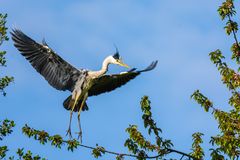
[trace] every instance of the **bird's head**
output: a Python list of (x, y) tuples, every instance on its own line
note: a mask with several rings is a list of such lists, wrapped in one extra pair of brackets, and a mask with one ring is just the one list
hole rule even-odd
[(122, 58), (121, 58), (117, 48), (116, 49), (116, 53), (115, 54), (111, 56), (112, 60), (111, 62), (112, 64), (116, 64), (127, 68), (130, 68), (127, 64), (123, 63)]

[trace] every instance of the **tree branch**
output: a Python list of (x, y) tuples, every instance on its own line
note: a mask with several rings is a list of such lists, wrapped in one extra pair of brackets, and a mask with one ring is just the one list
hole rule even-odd
[[(105, 151), (105, 153), (113, 154), (111, 155), (123, 156), (132, 157), (139, 158), (139, 156), (137, 155), (125, 153), (120, 153), (112, 151), (107, 150), (103, 150)], [(182, 157), (188, 157), (194, 160), (199, 160), (190, 155), (180, 151), (168, 148), (166, 150), (170, 153), (176, 153), (182, 155)], [(141, 158), (151, 159), (155, 159), (162, 156), (161, 154), (153, 156), (147, 156)], [(78, 146), (85, 148), (93, 150), (97, 148), (95, 147), (89, 146), (82, 144), (81, 144)], [(67, 140), (63, 140), (63, 142), (67, 143), (68, 142)]]
[[(110, 154), (117, 155), (125, 156), (139, 158), (139, 156), (132, 154), (123, 153), (119, 153), (107, 150), (105, 150), (105, 152)], [(93, 150), (97, 148), (89, 146), (81, 144), (78, 146), (84, 147), (82, 148), (92, 149)], [(151, 159), (154, 159), (159, 157), (162, 155), (158, 155), (154, 156), (147, 156), (143, 158)]]
[(180, 151), (168, 148), (167, 150), (171, 153), (176, 153), (182, 155), (182, 159), (184, 156), (194, 159), (192, 160), (199, 160), (190, 155)]
[[(235, 27), (231, 27), (234, 38), (234, 39), (239, 50), (240, 50), (240, 48), (236, 34), (236, 32), (234, 28)], [(229, 20), (229, 21), (231, 24), (231, 26), (233, 22), (229, 14), (227, 15)], [(237, 55), (240, 56), (240, 54)]]
[[(80, 144), (80, 142), (75, 139), (65, 140), (59, 135), (54, 135), (52, 136), (47, 133), (47, 132), (42, 130), (42, 131), (31, 128), (27, 125), (25, 125), (22, 129), (23, 134), (29, 137), (29, 138), (33, 137), (34, 139), (38, 141), (42, 144), (49, 143), (51, 143), (51, 145), (59, 148), (64, 144), (66, 144), (68, 146), (68, 150), (74, 151), (73, 150), (79, 148), (77, 147), (81, 147), (93, 150), (97, 150), (100, 148), (101, 148), (100, 146), (94, 147), (82, 144)], [(160, 148), (156, 147), (154, 150), (160, 154), (153, 156), (147, 156), (132, 154), (124, 153), (120, 153), (108, 150), (105, 150), (102, 146), (102, 149), (100, 152), (103, 153), (107, 153), (123, 157), (125, 156), (137, 158), (151, 159), (155, 159), (163, 156), (163, 154), (159, 151), (161, 151)], [(180, 155), (188, 157), (194, 160), (198, 160), (197, 159), (190, 155), (180, 151), (165, 147), (167, 148), (164, 149), (166, 153), (170, 154), (171, 153), (176, 153)]]

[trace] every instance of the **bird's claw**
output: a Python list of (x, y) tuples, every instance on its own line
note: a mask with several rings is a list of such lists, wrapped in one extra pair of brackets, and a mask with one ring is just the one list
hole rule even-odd
[(78, 138), (82, 144), (82, 131), (78, 132), (75, 133), (78, 134)]
[(70, 140), (72, 138), (71, 129), (72, 128), (68, 128), (66, 135), (67, 137), (69, 135)]

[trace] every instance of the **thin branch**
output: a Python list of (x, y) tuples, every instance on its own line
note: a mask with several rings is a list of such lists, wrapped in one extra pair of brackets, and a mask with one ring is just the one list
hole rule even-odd
[[(139, 157), (136, 155), (123, 153), (119, 153), (111, 151), (105, 150), (104, 149), (105, 152), (110, 154), (117, 155), (126, 156), (133, 157), (137, 157), (135, 158)], [(97, 148), (89, 146), (81, 144), (79, 146), (90, 149), (94, 150), (95, 149)], [(158, 158), (156, 156), (152, 158)], [(150, 160), (152, 157), (149, 157)]]
[(142, 155), (134, 154), (122, 153), (111, 151), (101, 147), (101, 148), (100, 152), (99, 149), (99, 147), (94, 147), (86, 145), (79, 143), (79, 141), (75, 139), (71, 139), (69, 140), (63, 139), (60, 135), (56, 135), (50, 136), (47, 132), (34, 129), (29, 127), (30, 126), (25, 125), (22, 129), (23, 134), (24, 134), (30, 138), (30, 137), (34, 137), (34, 139), (39, 141), (42, 144), (44, 144), (48, 142), (52, 145), (56, 147), (61, 147), (61, 145), (66, 144), (68, 145), (68, 150), (74, 151), (72, 150), (74, 149), (78, 149), (76, 148), (81, 147), (93, 150), (98, 150), (99, 152), (104, 154), (105, 153), (106, 153), (119, 156), (122, 157), (131, 157), (145, 159), (156, 159), (160, 157), (162, 157), (167, 154), (174, 153), (187, 157), (190, 159), (196, 160), (200, 160), (196, 158), (195, 158), (191, 155), (177, 150), (166, 147), (162, 148), (159, 147), (161, 146), (155, 146), (152, 152), (155, 151), (155, 153), (159, 153), (158, 154), (154, 156)]
[(199, 160), (190, 155), (180, 151), (168, 148), (167, 150), (171, 153), (172, 151), (172, 153), (176, 153), (182, 155), (184, 157), (185, 156), (193, 159), (194, 160)]
[[(109, 153), (110, 154), (119, 156), (119, 155), (123, 156), (132, 157), (139, 158), (139, 156), (137, 155), (124, 153), (120, 153), (107, 150), (104, 150), (105, 153)], [(81, 144), (78, 146), (85, 148), (93, 150), (97, 148), (89, 146)], [(148, 156), (142, 158), (151, 159), (155, 159), (161, 156), (162, 155), (158, 155), (154, 156)], [(69, 141), (64, 140), (63, 142), (67, 143)]]
[[(113, 155), (122, 156), (132, 157), (139, 158), (139, 156), (137, 155), (125, 153), (120, 153), (112, 151), (106, 150), (103, 151), (106, 153), (108, 153)], [(184, 156), (191, 158), (189, 159), (197, 160), (199, 160), (190, 155), (180, 151), (168, 148), (166, 150), (170, 153), (176, 153), (182, 155), (182, 157), (186, 157)], [(160, 153), (159, 155), (153, 156), (146, 156), (141, 158), (151, 159), (154, 159), (158, 158), (162, 156)], [(93, 150), (97, 148), (95, 147), (89, 146), (82, 144), (81, 144), (78, 146), (85, 148)], [(67, 143), (68, 142), (67, 140), (63, 140), (63, 142)]]
[(181, 160), (185, 157), (184, 156), (183, 154), (182, 157), (179, 159)]
[(3, 41), (4, 40), (0, 40), (0, 47), (2, 45)]

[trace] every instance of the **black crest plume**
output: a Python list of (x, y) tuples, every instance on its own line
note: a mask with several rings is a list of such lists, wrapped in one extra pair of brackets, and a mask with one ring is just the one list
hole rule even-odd
[(113, 56), (114, 59), (120, 59), (120, 55), (117, 47), (115, 45), (116, 51), (116, 52)]

